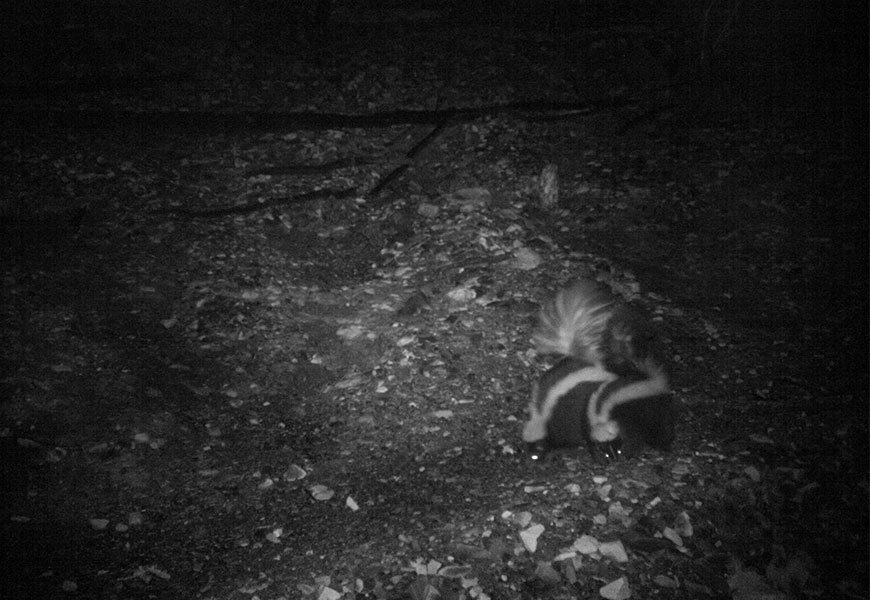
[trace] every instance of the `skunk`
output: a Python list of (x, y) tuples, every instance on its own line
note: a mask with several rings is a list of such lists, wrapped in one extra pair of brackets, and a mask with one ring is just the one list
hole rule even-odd
[(592, 282), (582, 281), (558, 292), (553, 301), (542, 309), (535, 337), (538, 354), (560, 356), (561, 360), (544, 374), (534, 386), (529, 409), (530, 417), (523, 430), (523, 439), (531, 449), (533, 458), (538, 458), (550, 449), (586, 445), (595, 459), (602, 450), (605, 457), (637, 454), (646, 446), (661, 450), (668, 450), (674, 438), (675, 411), (665, 371), (653, 352), (653, 337), (647, 324), (625, 306), (614, 302)]

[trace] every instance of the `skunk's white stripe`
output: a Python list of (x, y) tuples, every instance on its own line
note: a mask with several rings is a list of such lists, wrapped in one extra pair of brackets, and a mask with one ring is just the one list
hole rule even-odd
[(662, 368), (651, 360), (646, 360), (642, 366), (641, 371), (649, 375), (649, 379), (638, 381), (617, 389), (607, 397), (599, 408), (598, 401), (600, 395), (604, 389), (602, 385), (590, 398), (587, 409), (590, 425), (590, 437), (594, 440), (600, 442), (613, 441), (619, 434), (619, 427), (617, 423), (611, 420), (611, 414), (614, 408), (631, 401), (660, 395), (669, 391), (667, 378)]
[(601, 384), (595, 394), (596, 398), (606, 384), (617, 379), (615, 375), (598, 366), (590, 366), (570, 373), (559, 381), (548, 390), (545, 398), (541, 402), (537, 402), (539, 388), (537, 382), (533, 387), (532, 398), (529, 407), (530, 419), (524, 427), (522, 439), (526, 442), (535, 442), (546, 438), (547, 423), (559, 399), (578, 385), (585, 382), (600, 382)]

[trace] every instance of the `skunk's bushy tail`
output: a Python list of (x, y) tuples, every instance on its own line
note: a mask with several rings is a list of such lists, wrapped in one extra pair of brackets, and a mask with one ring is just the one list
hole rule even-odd
[(559, 291), (553, 300), (541, 310), (539, 325), (534, 337), (538, 353), (577, 358), (591, 365), (599, 365), (604, 362), (605, 350), (602, 345), (606, 337), (605, 333), (612, 314), (611, 308), (613, 303), (595, 284), (581, 280), (570, 287)]
[(652, 355), (652, 331), (647, 322), (625, 306), (614, 301), (610, 296), (594, 283), (582, 280), (559, 291), (553, 300), (541, 310), (539, 325), (534, 336), (538, 353), (574, 358), (590, 365), (603, 368), (617, 375), (632, 377), (645, 374), (658, 374), (662, 369)]

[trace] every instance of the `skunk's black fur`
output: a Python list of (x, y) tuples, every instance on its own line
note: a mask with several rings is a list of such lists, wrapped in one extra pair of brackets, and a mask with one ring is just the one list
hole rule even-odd
[(586, 444), (594, 456), (634, 455), (647, 446), (662, 450), (668, 450), (674, 438), (675, 410), (663, 368), (653, 354), (651, 332), (646, 323), (623, 305), (617, 305), (591, 282), (580, 282), (561, 291), (541, 312), (540, 324), (535, 335), (538, 353), (562, 356), (560, 361), (543, 375), (535, 386), (529, 408), (530, 418), (523, 431), (523, 437), (536, 457), (550, 449)]

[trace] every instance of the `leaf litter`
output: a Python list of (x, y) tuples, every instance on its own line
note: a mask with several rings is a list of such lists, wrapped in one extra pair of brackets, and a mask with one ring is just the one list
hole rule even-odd
[[(815, 159), (831, 142), (821, 132), (792, 126), (683, 128), (668, 118), (655, 121), (645, 136), (614, 136), (606, 117), (531, 126), (521, 114), (503, 114), (449, 125), (384, 199), (314, 197), (283, 204), (314, 189), (369, 189), (383, 176), (371, 166), (389, 155), (402, 156), (425, 132), (406, 124), (372, 129), (193, 135), (169, 130), (133, 142), (88, 130), (26, 132), (3, 151), (21, 173), (8, 190), (24, 207), (62, 200), (29, 223), (52, 243), (19, 236), (4, 277), (3, 328), (13, 332), (2, 359), (10, 368), (1, 439), (15, 513), (6, 525), (17, 541), (25, 586), (97, 597), (145, 594), (158, 597), (296, 594), (317, 598), (465, 598), (590, 595), (621, 599), (664, 587), (681, 597), (866, 591), (866, 580), (829, 562), (834, 550), (862, 559), (867, 554), (847, 524), (866, 514), (866, 469), (861, 469), (866, 426), (851, 419), (850, 403), (828, 397), (842, 377), (826, 368), (840, 359), (829, 342), (850, 319), (847, 301), (810, 327), (791, 326), (814, 307), (804, 291), (818, 285), (835, 237), (801, 221), (816, 201), (799, 173), (825, 174)], [(579, 451), (546, 465), (531, 465), (514, 449), (530, 381), (542, 366), (529, 352), (530, 322), (538, 305), (556, 285), (582, 274), (660, 315), (686, 410), (675, 454), (610, 465), (594, 465)], [(224, 75), (220, 91), (185, 87), (139, 97), (99, 93), (62, 102), (175, 110), (241, 101), (256, 109), (298, 93), (300, 103), (326, 110), (427, 106), (439, 66), (417, 54), (382, 86), (374, 47), (356, 55), (339, 78), (310, 63), (278, 60), (270, 84), (251, 92), (251, 82), (219, 64), (203, 40), (181, 36), (150, 56), (167, 73), (208, 64)], [(466, 39), (480, 51), (462, 54), (463, 68), (474, 74), (443, 89), (453, 100), (484, 104), (517, 93), (503, 78), (514, 52)], [(542, 214), (535, 196), (544, 155), (559, 162), (561, 208)], [(808, 403), (787, 406), (798, 418), (782, 419), (781, 378), (807, 390)], [(198, 219), (175, 209), (218, 210), (252, 207), (217, 219)], [(79, 564), (48, 569), (56, 556), (75, 556)], [(237, 60), (260, 64), (243, 45)], [(138, 514), (127, 530), (108, 526)], [(856, 192), (842, 179), (836, 198)], [(812, 418), (824, 397), (829, 411)], [(793, 223), (782, 199), (794, 201)]]

